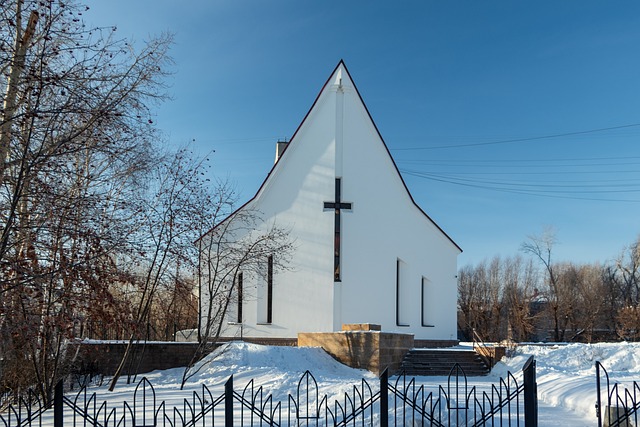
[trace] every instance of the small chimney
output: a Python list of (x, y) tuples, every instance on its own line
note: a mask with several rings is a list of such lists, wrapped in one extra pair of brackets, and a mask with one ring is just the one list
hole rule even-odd
[(279, 139), (276, 144), (276, 148), (275, 163), (277, 163), (277, 162), (289, 143), (286, 139), (284, 141)]

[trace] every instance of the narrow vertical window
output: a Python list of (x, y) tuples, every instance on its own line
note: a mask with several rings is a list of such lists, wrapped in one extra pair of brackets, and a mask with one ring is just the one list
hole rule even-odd
[(272, 323), (273, 307), (273, 256), (270, 255), (268, 258), (267, 273), (267, 323)]
[(431, 306), (431, 302), (430, 281), (424, 277), (422, 277), (421, 290), (421, 326), (426, 327), (433, 327), (434, 325), (429, 323), (429, 319), (431, 315), (429, 307)]
[(402, 267), (403, 263), (400, 259), (397, 259), (396, 264), (396, 326), (409, 326), (407, 323), (403, 322), (402, 313), (405, 308), (403, 303), (406, 298), (406, 291), (403, 287)]
[(398, 258), (396, 261), (396, 325), (399, 326), (400, 324), (400, 261)]
[(236, 287), (237, 285), (237, 323), (243, 323), (243, 272), (238, 273)]

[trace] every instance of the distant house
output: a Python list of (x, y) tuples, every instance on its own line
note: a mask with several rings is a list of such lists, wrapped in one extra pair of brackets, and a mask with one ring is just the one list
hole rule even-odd
[(344, 323), (373, 323), (381, 325), (383, 331), (415, 334), (415, 340), (436, 340), (450, 342), (456, 340), (457, 258), (462, 250), (413, 200), (388, 149), (370, 115), (344, 63), (340, 61), (330, 76), (289, 143), (280, 143), (275, 164), (254, 197), (241, 208), (260, 211), (265, 228), (274, 224), (289, 229), (295, 247), (288, 271), (274, 271), (271, 265), (278, 252), (264, 259), (264, 274), (238, 281), (235, 292), (243, 296), (232, 302), (222, 337), (295, 338), (299, 332), (322, 332), (339, 331)]

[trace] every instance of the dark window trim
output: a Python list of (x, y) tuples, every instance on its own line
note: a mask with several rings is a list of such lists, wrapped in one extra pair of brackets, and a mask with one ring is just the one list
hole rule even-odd
[(237, 305), (237, 323), (243, 323), (243, 273), (239, 272), (237, 276), (237, 284), (236, 282), (238, 298)]
[(403, 327), (409, 327), (409, 324), (405, 324), (400, 322), (400, 270), (401, 260), (397, 257), (396, 264), (396, 326)]
[(425, 323), (425, 282), (426, 278), (422, 277), (421, 282), (421, 326), (424, 327), (435, 327), (435, 325)]
[(273, 314), (273, 256), (269, 254), (267, 265), (267, 319), (266, 323), (271, 325)]

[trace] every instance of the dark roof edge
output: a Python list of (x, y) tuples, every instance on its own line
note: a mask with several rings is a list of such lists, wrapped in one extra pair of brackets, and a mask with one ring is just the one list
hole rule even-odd
[(462, 248), (426, 213), (416, 202), (410, 192), (385, 141), (380, 132), (368, 109), (368, 108), (361, 95), (356, 85), (356, 84), (344, 62), (341, 60), (336, 69), (342, 64), (345, 70), (354, 86), (355, 91), (364, 107), (366, 112), (378, 135), (383, 144), (392, 163), (410, 199), (414, 205), (437, 229), (461, 252), (463, 252)]

